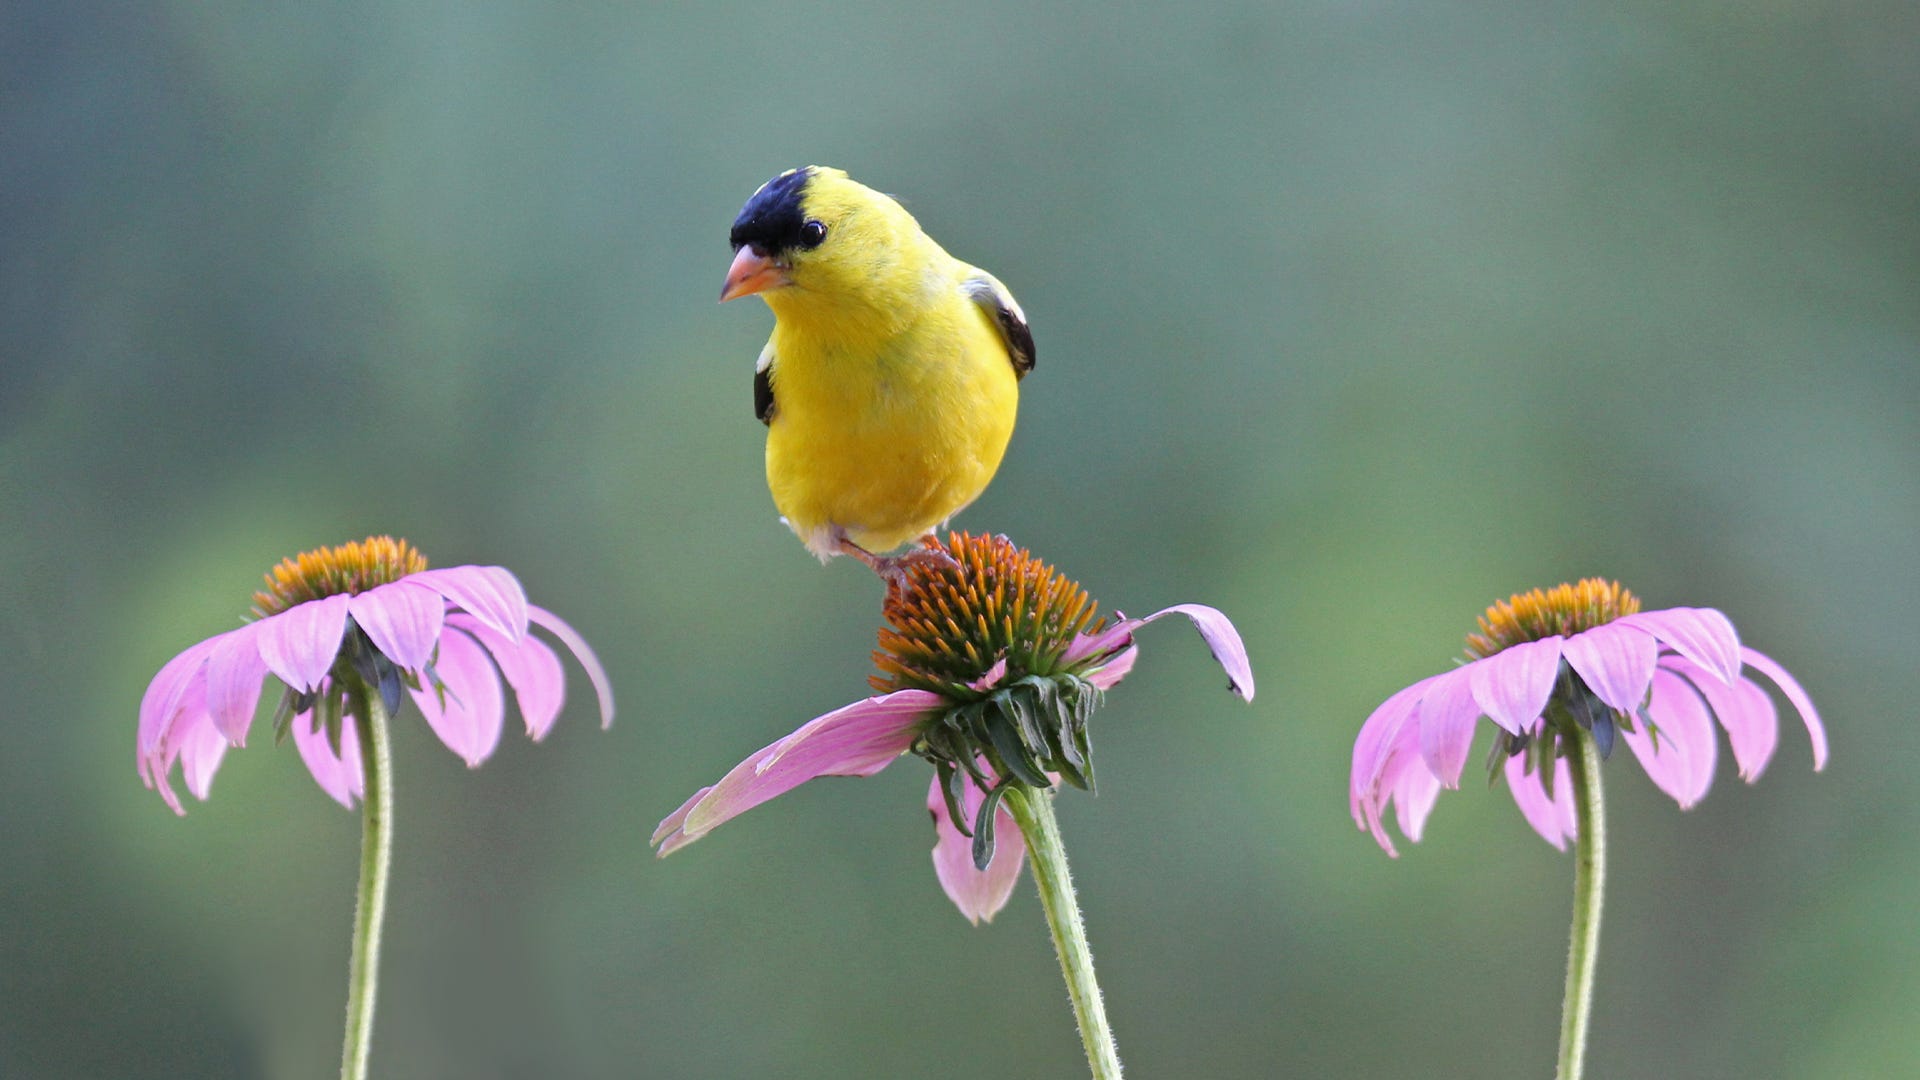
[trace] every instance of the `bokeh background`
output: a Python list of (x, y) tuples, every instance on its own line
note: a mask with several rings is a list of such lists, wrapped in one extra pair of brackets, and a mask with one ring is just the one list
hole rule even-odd
[(576, 670), (569, 709), (543, 746), (515, 735), (470, 772), (410, 714), (397, 727), (399, 837), (374, 1066), (389, 1077), (1058, 1077), (1084, 1068), (1031, 886), (991, 926), (969, 927), (930, 874), (923, 765), (808, 786), (662, 864), (646, 845), (654, 823), (744, 754), (863, 690), (881, 590), (857, 564), (816, 565), (773, 518), (749, 371), (772, 319), (761, 304), (715, 305), (733, 213), (769, 174), (822, 161), (902, 196), (935, 237), (1008, 281), (1033, 319), (1040, 350), (1006, 466), (960, 525), (1012, 534), (1127, 611), (1197, 599), (1237, 619), (1261, 679), (1253, 706), (1237, 702), (1186, 627), (1153, 626), (1140, 667), (1097, 719), (1101, 791), (1060, 804), (1122, 1053), (1137, 1077), (1540, 1077), (1552, 1067), (1572, 863), (1530, 834), (1504, 792), (1471, 781), (1439, 802), (1425, 841), (1389, 861), (1346, 816), (1352, 735), (1391, 690), (1447, 664), (1486, 602), (1587, 573), (1621, 577), (1656, 606), (1714, 604), (1804, 681), (1832, 727), (1833, 763), (1819, 776), (1796, 724), (1760, 784), (1739, 783), (1725, 754), (1711, 796), (1683, 814), (1623, 754), (1609, 768), (1614, 854), (1590, 1071), (1609, 1078), (1906, 1076), (1920, 1053), (1920, 836), (1913, 807), (1920, 487), (1920, 9), (1909, 3), (1024, 5), (956, 5), (13, 4), (0, 27), (0, 1075), (26, 1077), (327, 1077), (336, 1067), (359, 827), (265, 736), (226, 758), (210, 800), (177, 819), (134, 776), (134, 712), (147, 679), (179, 648), (237, 624), (262, 570), (298, 550), (391, 530), (443, 563), (503, 563), (598, 646), (620, 693), (618, 722), (598, 731)]

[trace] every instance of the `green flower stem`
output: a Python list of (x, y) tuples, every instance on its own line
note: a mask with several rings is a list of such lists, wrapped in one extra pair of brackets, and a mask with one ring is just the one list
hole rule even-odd
[(391, 858), (392, 828), (392, 779), (388, 719), (379, 696), (362, 686), (352, 692), (352, 711), (364, 768), (363, 843), (351, 956), (346, 1026), (341, 1069), (342, 1080), (362, 1080), (366, 1078), (375, 1008), (378, 961)]
[(1118, 1080), (1123, 1075), (1113, 1035), (1108, 1024), (1053, 807), (1052, 793), (1015, 784), (1007, 790), (1004, 801), (1024, 836), (1043, 907), (1050, 928), (1094, 1080)]
[(1605, 824), (1599, 751), (1590, 732), (1576, 727), (1571, 737), (1561, 739), (1571, 775), (1577, 827), (1574, 899), (1557, 1074), (1559, 1080), (1578, 1080), (1582, 1077), (1597, 957), (1605, 872)]

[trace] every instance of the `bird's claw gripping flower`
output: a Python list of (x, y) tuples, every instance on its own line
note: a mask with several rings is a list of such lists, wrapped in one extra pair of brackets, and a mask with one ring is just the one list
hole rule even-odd
[(1190, 618), (1229, 677), (1229, 688), (1250, 702), (1255, 688), (1244, 645), (1224, 614), (1203, 605), (1175, 605), (1140, 619), (1096, 620), (1095, 606), (1081, 587), (1003, 537), (952, 534), (944, 544), (929, 537), (924, 543), (953, 561), (918, 560), (888, 592), (871, 685), (881, 694), (817, 718), (749, 758), (663, 821), (652, 839), (664, 857), (732, 817), (820, 775), (871, 775), (909, 751), (937, 768), (928, 801), (939, 834), (933, 860), (945, 891), (970, 919), (990, 918), (1006, 902), (1024, 855), (1018, 844), (995, 851), (993, 839), (1011, 820), (998, 803), (1010, 784), (1049, 789), (1059, 780), (1090, 788), (1093, 775), (1087, 720), (1104, 695), (1130, 671), (1138, 654), (1132, 631), (1169, 613)]
[(1490, 766), (1503, 775), (1528, 824), (1559, 849), (1575, 836), (1575, 809), (1563, 751), (1563, 741), (1584, 728), (1604, 757), (1619, 737), (1657, 785), (1687, 809), (1706, 793), (1718, 753), (1713, 721), (1724, 728), (1741, 776), (1750, 782), (1759, 777), (1777, 742), (1777, 716), (1767, 692), (1742, 669), (1758, 670), (1777, 685), (1808, 727), (1816, 770), (1828, 756), (1825, 731), (1813, 704), (1796, 680), (1770, 658), (1740, 644), (1732, 623), (1719, 610), (1690, 607), (1641, 612), (1639, 600), (1617, 583), (1588, 579), (1514, 596), (1489, 608), (1467, 643), (1468, 663), (1408, 686), (1379, 706), (1362, 727), (1354, 751), (1349, 801), (1356, 822), (1394, 855), (1382, 821), (1389, 802), (1395, 805), (1400, 832), (1416, 842), (1441, 787), (1457, 787), (1479, 717), (1490, 718), (1497, 728)]
[(350, 717), (357, 694), (377, 694), (389, 716), (407, 689), (442, 742), (474, 767), (492, 754), (505, 719), (501, 675), (512, 690), (531, 739), (541, 739), (556, 718), (564, 697), (564, 677), (557, 654), (528, 631), (537, 625), (567, 646), (586, 671), (596, 690), (604, 726), (614, 715), (611, 691), (603, 669), (585, 641), (564, 620), (527, 602), (519, 582), (502, 567), (463, 566), (434, 570), (411, 544), (383, 536), (300, 554), (277, 565), (254, 598), (254, 621), (195, 645), (173, 658), (152, 680), (141, 703), (137, 747), (138, 773), (178, 812), (183, 812), (169, 775), (177, 760), (190, 791), (203, 800), (226, 748), (243, 745), (267, 674), (286, 684), (274, 724), (277, 736), (290, 734), (314, 778), (329, 795), (350, 808), (363, 787), (360, 748)]

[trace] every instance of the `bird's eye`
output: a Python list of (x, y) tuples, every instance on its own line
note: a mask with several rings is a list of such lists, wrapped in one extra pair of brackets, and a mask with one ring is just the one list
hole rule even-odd
[(801, 226), (800, 237), (803, 246), (810, 249), (819, 246), (825, 239), (827, 232), (826, 226), (818, 220), (808, 220)]

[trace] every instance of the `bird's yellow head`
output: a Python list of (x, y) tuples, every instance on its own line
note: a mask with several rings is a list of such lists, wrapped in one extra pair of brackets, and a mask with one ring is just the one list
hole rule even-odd
[(931, 287), (926, 270), (939, 250), (914, 219), (894, 198), (856, 182), (839, 169), (811, 165), (782, 173), (767, 182), (747, 201), (729, 233), (735, 253), (720, 300), (760, 293), (775, 310), (810, 307), (853, 308), (869, 305), (894, 305)]

